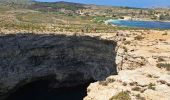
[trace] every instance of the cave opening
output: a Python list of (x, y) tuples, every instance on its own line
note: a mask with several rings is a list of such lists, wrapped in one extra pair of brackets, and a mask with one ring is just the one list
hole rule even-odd
[[(109, 40), (101, 39), (100, 37), (82, 36), (77, 36), (75, 35), (71, 36), (67, 35), (45, 34), (22, 34), (21, 34), (0, 36), (1, 53), (0, 58), (0, 77), (1, 75), (0, 83), (3, 83), (0, 86), (0, 100), (7, 97), (7, 100), (69, 100), (67, 99), (76, 100), (82, 100), (86, 95), (86, 91), (87, 87), (92, 81), (90, 80), (100, 81), (105, 80), (108, 76), (117, 74), (117, 67), (115, 61), (116, 53), (115, 48), (117, 47), (117, 43), (113, 41)], [(51, 84), (55, 84), (54, 88), (51, 88)], [(73, 86), (67, 89), (66, 86)], [(64, 88), (55, 88), (59, 86)], [(57, 84), (54, 83), (58, 80)]]
[(37, 80), (39, 81), (35, 81), (25, 85), (19, 88), (13, 93), (8, 96), (6, 100), (83, 100), (83, 99), (87, 94), (87, 90), (86, 92), (88, 85), (89, 87), (90, 82), (76, 86), (70, 87), (53, 88), (50, 88), (49, 85), (51, 81), (47, 80)]

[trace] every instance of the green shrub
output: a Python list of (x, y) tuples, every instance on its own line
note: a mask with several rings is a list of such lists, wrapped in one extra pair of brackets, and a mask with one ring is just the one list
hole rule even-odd
[(130, 86), (134, 86), (138, 84), (137, 82), (133, 82), (129, 83)]
[(99, 81), (99, 85), (106, 86), (109, 84), (105, 81)]
[(128, 45), (131, 44), (131, 41), (126, 41), (125, 40), (124, 45)]
[(146, 100), (143, 96), (142, 98), (140, 94), (137, 94), (136, 97), (137, 100)]
[(151, 83), (148, 85), (148, 89), (156, 90), (155, 89), (155, 84)]
[(166, 32), (161, 35), (168, 35), (168, 33)]
[(123, 47), (124, 51), (124, 52), (128, 52), (128, 51), (127, 47)]
[(131, 100), (129, 93), (130, 92), (124, 91), (121, 92), (114, 96), (109, 99), (110, 100)]
[(141, 91), (141, 88), (136, 86), (137, 87), (133, 87), (132, 90), (135, 91)]
[(158, 63), (156, 66), (159, 68), (164, 68), (169, 71), (170, 71), (170, 64), (168, 63)]
[(158, 57), (158, 61), (160, 62), (165, 61), (162, 57)]
[(122, 83), (123, 86), (127, 86), (127, 83), (125, 82)]
[(115, 79), (111, 78), (108, 78), (107, 81), (108, 83), (112, 83), (115, 82)]
[(141, 40), (145, 38), (140, 35), (137, 36), (133, 38), (136, 40)]

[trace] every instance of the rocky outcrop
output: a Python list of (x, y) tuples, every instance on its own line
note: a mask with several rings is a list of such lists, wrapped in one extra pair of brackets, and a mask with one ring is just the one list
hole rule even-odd
[(0, 38), (0, 94), (1, 96), (8, 93), (12, 90), (14, 90), (23, 85), (29, 83), (33, 81), (44, 79), (50, 80), (53, 87), (58, 88), (56, 87), (71, 86), (85, 83), (92, 80), (102, 80), (112, 74), (117, 74), (115, 60), (115, 56), (116, 54), (114, 50), (116, 46), (116, 42), (106, 40), (102, 40), (98, 38), (93, 38), (86, 36), (69, 36), (63, 35), (43, 34), (39, 35), (33, 34), (18, 34), (12, 35), (1, 35)]
[[(107, 81), (102, 81), (94, 83), (91, 84), (88, 88), (88, 96), (83, 100), (115, 100), (110, 98), (112, 98), (123, 91), (128, 93), (131, 99), (132, 100), (170, 100), (170, 90), (169, 79), (170, 75), (166, 74), (169, 72), (163, 72), (165, 71), (158, 69), (160, 68), (153, 67), (155, 68), (147, 67), (143, 67), (145, 68), (140, 68), (133, 70), (124, 70), (120, 71), (118, 75), (108, 77), (106, 80)], [(123, 94), (122, 97), (123, 99)], [(125, 99), (128, 100), (130, 99)]]
[[(118, 69), (118, 75), (114, 75), (110, 76), (104, 81), (100, 81), (90, 84), (90, 85), (87, 90), (88, 91), (88, 95), (83, 99), (86, 100), (170, 100), (170, 70), (169, 72), (170, 64), (170, 36), (169, 31), (163, 31), (149, 30), (137, 31), (132, 30), (128, 31), (117, 31), (115, 41), (117, 41), (117, 49), (116, 62)], [(167, 33), (169, 34), (164, 34)]]

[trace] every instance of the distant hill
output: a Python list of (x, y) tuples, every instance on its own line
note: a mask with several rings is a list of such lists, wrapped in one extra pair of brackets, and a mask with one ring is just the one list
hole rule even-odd
[(3, 5), (12, 5), (10, 4), (17, 5), (31, 5), (33, 1), (31, 0), (0, 0), (0, 4)]
[(54, 10), (54, 11), (58, 9), (63, 9), (61, 8), (68, 10), (72, 10), (73, 11), (81, 9), (85, 9), (84, 4), (77, 3), (67, 2), (62, 1), (58, 2), (34, 2), (31, 6), (32, 9), (45, 10)]
[(53, 10), (55, 11), (59, 9), (63, 9), (62, 8), (67, 10), (71, 10), (73, 11), (81, 9), (85, 9), (84, 4), (77, 3), (67, 2), (62, 1), (58, 2), (40, 2), (33, 0), (0, 0), (0, 5), (5, 5), (6, 7), (6, 5), (14, 7), (22, 7), (24, 5), (28, 5), (29, 7), (29, 8), (33, 9), (46, 11)]

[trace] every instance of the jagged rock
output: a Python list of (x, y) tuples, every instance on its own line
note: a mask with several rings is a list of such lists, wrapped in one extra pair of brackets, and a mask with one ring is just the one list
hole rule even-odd
[[(110, 98), (123, 91), (130, 91), (130, 93), (129, 94), (132, 100), (141, 100), (136, 98), (141, 98), (143, 98), (147, 100), (169, 100), (170, 98), (170, 88), (168, 85), (164, 84), (163, 85), (158, 83), (159, 78), (153, 77), (149, 77), (146, 75), (150, 74), (151, 76), (155, 74), (152, 73), (160, 73), (159, 75), (160, 77), (165, 77), (165, 72), (155, 67), (153, 68), (148, 67), (144, 67), (142, 68), (138, 68), (134, 70), (123, 70), (118, 73), (118, 75), (113, 75), (107, 78), (106, 81), (99, 82), (93, 83), (88, 87), (88, 93), (87, 97), (84, 98), (84, 100), (109, 100)], [(165, 80), (169, 79), (167, 75), (166, 78), (164, 78), (165, 83), (166, 82)], [(115, 80), (113, 81), (107, 81), (109, 80)], [(104, 84), (101, 83), (106, 83)], [(100, 99), (101, 98), (103, 99)]]
[(114, 51), (115, 46), (116, 48), (116, 43), (111, 41), (103, 40), (96, 38), (92, 38), (87, 36), (81, 37), (83, 36), (68, 36), (64, 35), (42, 34), (18, 34), (16, 35), (8, 35), (0, 36), (0, 91), (0, 95), (7, 93), (25, 84), (41, 79), (47, 80), (51, 80), (54, 88), (65, 86), (72, 86), (85, 83), (94, 80), (102, 80), (112, 74), (117, 74), (115, 61), (115, 57), (116, 53)]

